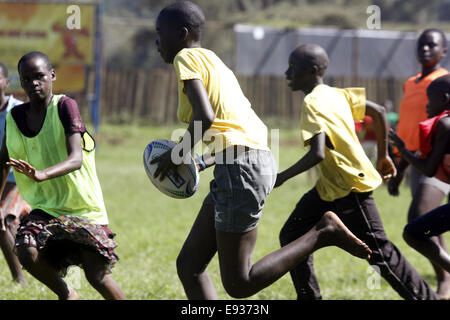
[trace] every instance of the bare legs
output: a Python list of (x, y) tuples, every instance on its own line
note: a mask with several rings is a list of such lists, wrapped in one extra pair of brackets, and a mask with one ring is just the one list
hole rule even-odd
[(243, 298), (253, 295), (277, 280), (292, 269), (301, 261), (315, 251), (323, 247), (334, 245), (360, 258), (368, 259), (371, 252), (369, 248), (349, 231), (335, 214), (328, 211), (317, 224), (304, 235), (287, 245), (267, 255), (252, 265), (251, 256), (256, 240), (257, 230), (256, 228), (244, 234), (217, 232), (217, 239), (222, 279), (225, 288), (230, 295), (236, 298)]
[(43, 259), (36, 248), (22, 245), (18, 247), (18, 256), (20, 261), (26, 270), (34, 277), (45, 285), (57, 295), (60, 300), (73, 300), (77, 298), (74, 290), (67, 286), (67, 285), (57, 273), (55, 269), (47, 263), (46, 259)]
[(250, 296), (273, 283), (289, 271), (310, 254), (322, 247), (336, 245), (354, 255), (360, 258), (368, 259), (371, 252), (369, 248), (348, 230), (334, 213), (330, 212), (325, 213), (321, 220), (309, 231), (304, 235), (291, 243), (267, 255), (252, 265), (251, 256), (256, 242), (257, 234), (257, 228), (245, 233), (229, 233), (216, 231), (214, 227), (214, 205), (204, 204), (184, 245), (177, 260), (177, 267), (179, 276), (189, 299), (217, 299), (217, 294), (205, 269), (217, 250), (218, 251), (222, 282), (226, 290), (232, 297), (241, 298)]
[(213, 300), (217, 299), (217, 293), (207, 273), (206, 268), (217, 251), (216, 237), (214, 223), (214, 205), (204, 203), (185, 242), (177, 259), (177, 267), (178, 275), (184, 287), (188, 299), (195, 300)]
[(0, 246), (3, 252), (6, 261), (9, 267), (13, 280), (20, 284), (25, 284), (26, 280), (24, 276), (22, 271), (22, 267), (19, 260), (14, 252), (15, 238), (18, 226), (18, 221), (14, 216), (10, 215), (5, 219), (6, 227), (5, 231), (0, 230)]
[(86, 277), (89, 283), (102, 295), (104, 299), (109, 300), (125, 300), (126, 298), (122, 291), (120, 287), (112, 278), (109, 274), (107, 274), (103, 259), (100, 254), (86, 250), (82, 250), (83, 269)]
[(450, 255), (441, 247), (434, 241), (428, 238), (423, 238), (423, 239), (415, 237), (406, 232), (404, 232), (403, 236), (406, 242), (412, 247), (429, 259), (435, 265), (449, 272), (450, 272)]
[[(430, 211), (440, 206), (445, 196), (439, 189), (429, 184), (423, 183), (417, 188), (410, 206), (408, 214), (408, 223)], [(429, 257), (429, 255), (433, 256), (436, 249), (435, 246), (427, 245), (429, 246), (421, 246), (424, 252), (417, 250), (430, 259), (435, 272), (438, 284), (437, 293), (442, 296), (450, 296), (450, 273), (434, 262), (434, 260)], [(432, 237), (430, 241), (432, 241), (441, 248), (438, 250), (447, 254), (447, 250), (445, 240), (442, 234), (436, 237)], [(429, 252), (426, 250), (432, 250)]]
[[(56, 270), (46, 261), (35, 247), (25, 246), (23, 245), (18, 247), (18, 256), (21, 263), (29, 273), (45, 285), (57, 295), (60, 300), (74, 300), (78, 298), (77, 293), (65, 283), (63, 279), (58, 274)], [(116, 300), (125, 298), (120, 288), (106, 272), (104, 263), (100, 255), (86, 250), (82, 250), (83, 267), (87, 279), (92, 286), (106, 299)]]
[[(406, 242), (413, 248), (422, 254), (430, 260), (436, 268), (448, 274), (450, 271), (450, 256), (444, 248), (438, 244), (438, 242), (433, 239), (435, 235), (441, 235), (450, 229), (450, 203), (437, 208), (422, 216), (414, 220), (407, 225), (404, 230), (403, 236)], [(449, 290), (443, 290), (444, 287), (441, 282), (441, 291), (440, 296), (445, 299), (450, 299), (450, 294)]]

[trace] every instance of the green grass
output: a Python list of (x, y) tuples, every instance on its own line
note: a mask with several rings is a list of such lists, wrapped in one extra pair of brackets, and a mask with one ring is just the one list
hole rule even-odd
[[(202, 201), (208, 191), (212, 170), (202, 173), (199, 190), (192, 198), (181, 200), (169, 198), (157, 191), (146, 176), (142, 163), (142, 153), (147, 143), (158, 138), (169, 138), (176, 127), (145, 127), (117, 125), (103, 125), (98, 136), (97, 168), (110, 220), (110, 227), (117, 235), (119, 261), (113, 271), (113, 278), (120, 284), (128, 299), (153, 300), (185, 299), (184, 291), (176, 273), (175, 260), (195, 218)], [(372, 273), (366, 262), (353, 257), (333, 246), (319, 250), (315, 255), (315, 264), (324, 299), (401, 299), (382, 278), (378, 289), (368, 289), (367, 282)], [(268, 199), (259, 225), (258, 238), (253, 256), (253, 262), (279, 248), (278, 235), (280, 229), (301, 196), (313, 186), (313, 181), (305, 174), (291, 180), (272, 192)], [(382, 185), (373, 193), (388, 236), (432, 286), (436, 288), (435, 277), (429, 262), (419, 254), (408, 247), (400, 236), (406, 221), (406, 211), (410, 201), (409, 191), (403, 186), (399, 197), (390, 197)], [(57, 299), (54, 294), (25, 272), (29, 285), (22, 287), (13, 284), (4, 258), (0, 254), (0, 299)], [(298, 159), (305, 151), (298, 142), (298, 129), (280, 129), (280, 169), (284, 169)], [(288, 274), (271, 286), (254, 295), (250, 299), (295, 299), (296, 295)], [(220, 299), (230, 299), (221, 285), (217, 256), (207, 269), (216, 286)], [(80, 299), (102, 299), (82, 276), (80, 281), (75, 282)], [(76, 279), (82, 272), (78, 269), (74, 269), (75, 276), (69, 278)], [(446, 234), (448, 244), (450, 236)]]

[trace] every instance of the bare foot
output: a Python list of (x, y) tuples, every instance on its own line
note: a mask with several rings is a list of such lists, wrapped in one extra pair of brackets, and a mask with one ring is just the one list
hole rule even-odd
[(364, 259), (369, 259), (372, 252), (368, 246), (362, 241), (355, 236), (344, 224), (335, 213), (328, 211), (323, 216), (320, 221), (316, 225), (316, 229), (324, 232), (323, 240), (324, 246), (328, 246), (333, 245), (338, 247), (344, 250), (357, 257)]
[(72, 288), (68, 286), (67, 285), (68, 292), (67, 296), (63, 297), (59, 297), (59, 300), (78, 300), (78, 296), (75, 290)]
[(441, 298), (441, 300), (450, 300), (450, 281), (445, 281), (438, 283), (438, 288), (437, 293)]
[(78, 296), (76, 291), (73, 288), (69, 287), (68, 286), (69, 291), (69, 295), (67, 299), (68, 300), (78, 300)]
[(440, 296), (440, 300), (442, 300), (449, 301), (450, 299), (450, 294), (446, 295), (438, 295)]
[(27, 285), (27, 281), (25, 277), (22, 275), (15, 277), (13, 280), (17, 285), (21, 286), (25, 286)]

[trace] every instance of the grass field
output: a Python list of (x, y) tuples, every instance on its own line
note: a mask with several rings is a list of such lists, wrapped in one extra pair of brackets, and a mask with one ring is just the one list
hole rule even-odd
[[(212, 175), (212, 169), (202, 172), (200, 188), (192, 198), (184, 200), (171, 199), (155, 189), (146, 176), (142, 163), (142, 153), (147, 143), (157, 138), (169, 138), (173, 130), (180, 127), (147, 127), (116, 125), (103, 125), (98, 135), (97, 168), (110, 220), (110, 227), (117, 235), (119, 261), (113, 271), (113, 278), (120, 284), (128, 299), (147, 300), (185, 299), (184, 292), (176, 274), (175, 259), (188, 233), (203, 199), (207, 193)], [(394, 300), (400, 298), (382, 278), (378, 286), (372, 270), (366, 262), (353, 257), (334, 247), (320, 249), (315, 255), (315, 264), (324, 299), (369, 299)], [(268, 199), (259, 227), (258, 239), (253, 256), (254, 262), (279, 247), (278, 236), (279, 231), (300, 197), (313, 186), (313, 181), (305, 174), (291, 180), (272, 192)], [(395, 198), (388, 195), (384, 185), (375, 190), (374, 196), (388, 236), (431, 285), (436, 288), (434, 273), (428, 261), (406, 245), (401, 236), (406, 220), (406, 212), (410, 201), (409, 190), (402, 186), (400, 196)], [(54, 294), (25, 272), (28, 282), (28, 286), (22, 287), (13, 284), (4, 258), (0, 254), (0, 299), (57, 299)], [(298, 142), (298, 130), (281, 129), (279, 167), (284, 169), (298, 159), (305, 151)], [(297, 298), (288, 274), (276, 283), (255, 295), (250, 299), (289, 300)], [(80, 299), (98, 300), (102, 297), (89, 286), (79, 268), (72, 268), (67, 280), (77, 289)], [(220, 299), (230, 299), (221, 286), (217, 257), (215, 257), (208, 269), (217, 289)], [(450, 234), (446, 234), (447, 240), (450, 244)]]

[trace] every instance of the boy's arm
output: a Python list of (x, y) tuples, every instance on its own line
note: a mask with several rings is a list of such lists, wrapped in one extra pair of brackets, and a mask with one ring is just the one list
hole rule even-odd
[(404, 178), (404, 174), (406, 169), (409, 165), (409, 162), (405, 160), (401, 155), (400, 159), (397, 165), (397, 175), (389, 179), (387, 185), (388, 193), (393, 196), (398, 196), (399, 194), (399, 186)]
[[(180, 143), (170, 151), (151, 161), (152, 164), (159, 162), (160, 164), (155, 172), (154, 177), (160, 176), (160, 180), (163, 180), (169, 170), (175, 170), (177, 166), (172, 159), (174, 157), (184, 157), (183, 153), (186, 149), (189, 153), (197, 143), (202, 140), (203, 135), (211, 126), (214, 120), (215, 115), (209, 100), (207, 91), (202, 81), (198, 79), (194, 79), (192, 80), (185, 80), (184, 85), (188, 99), (193, 109), (193, 117)], [(201, 130), (201, 134), (195, 134), (196, 123), (200, 123)]]
[(37, 182), (41, 182), (46, 180), (64, 175), (81, 168), (83, 158), (81, 142), (81, 133), (74, 133), (66, 136), (67, 158), (55, 165), (41, 170), (37, 170), (29, 163), (23, 160), (10, 158), (7, 164), (13, 166), (14, 170), (27, 176)]
[(383, 179), (384, 180), (392, 177), (396, 175), (396, 169), (394, 164), (388, 154), (388, 132), (387, 130), (388, 126), (386, 116), (386, 112), (385, 108), (371, 101), (367, 100), (366, 103), (366, 115), (371, 116), (373, 120), (373, 124), (377, 140), (377, 152), (378, 156), (377, 163), (377, 169)]
[(304, 156), (296, 163), (287, 169), (279, 173), (276, 180), (275, 187), (279, 186), (289, 179), (301, 173), (306, 171), (319, 163), (325, 158), (325, 154), (326, 134), (322, 132), (312, 137), (310, 141), (310, 149), (305, 156)]
[[(187, 150), (191, 151), (198, 142), (201, 141), (204, 134), (211, 126), (214, 120), (215, 115), (209, 100), (208, 94), (202, 81), (197, 79), (183, 81), (187, 96), (193, 108), (193, 117), (183, 138), (181, 143), (186, 143)], [(201, 124), (201, 135), (195, 134), (195, 124), (196, 122)]]
[(442, 119), (437, 124), (435, 136), (434, 135), (432, 149), (429, 155), (423, 159), (416, 157), (413, 153), (406, 149), (405, 145), (401, 138), (391, 129), (389, 136), (393, 143), (398, 149), (402, 155), (402, 157), (418, 170), (427, 176), (430, 177), (434, 176), (447, 150), (446, 149), (449, 142), (450, 122), (448, 119)]
[[(9, 158), (8, 152), (6, 146), (6, 134), (5, 134), (0, 152), (0, 198), (3, 193), (4, 188), (7, 180), (8, 174), (9, 176), (10, 167), (7, 163)], [(4, 220), (6, 212), (4, 212), (3, 208), (0, 208), (0, 227), (1, 231), (6, 231)]]

